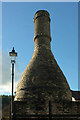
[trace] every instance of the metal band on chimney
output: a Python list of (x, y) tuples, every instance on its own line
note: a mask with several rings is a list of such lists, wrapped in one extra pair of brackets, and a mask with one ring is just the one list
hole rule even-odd
[(40, 17), (44, 17), (44, 16), (48, 18), (50, 23), (51, 20), (50, 17), (45, 14), (43, 15), (39, 15), (34, 18), (34, 22), (35, 24), (35, 20)]
[(39, 34), (41, 35), (37, 35), (34, 37), (34, 41), (35, 43), (35, 39), (39, 38), (40, 37), (46, 37), (50, 39), (50, 43), (51, 41), (51, 37), (45, 34)]

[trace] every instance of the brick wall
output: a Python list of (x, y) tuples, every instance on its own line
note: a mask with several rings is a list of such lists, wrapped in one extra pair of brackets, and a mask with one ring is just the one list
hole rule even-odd
[[(51, 110), (52, 108), (51, 113), (53, 114), (57, 114), (55, 115), (62, 114), (80, 114), (80, 102), (66, 102), (68, 101), (61, 102), (57, 101), (59, 102), (51, 102)], [(48, 100), (46, 105), (43, 104), (44, 108), (43, 110), (38, 110), (40, 109), (36, 110), (36, 106), (32, 105), (33, 106), (35, 107), (33, 109), (29, 107), (32, 106), (30, 104), (34, 103), (31, 101), (23, 102), (19, 101), (21, 102), (18, 101), (13, 103), (16, 105), (15, 106), (14, 111), (15, 109), (15, 114), (19, 116), (20, 115), (34, 114), (35, 115), (41, 114), (42, 115), (49, 114), (49, 102)]]

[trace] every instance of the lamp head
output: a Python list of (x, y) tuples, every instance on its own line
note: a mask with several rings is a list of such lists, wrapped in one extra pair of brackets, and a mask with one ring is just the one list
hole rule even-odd
[(16, 53), (13, 46), (13, 48), (11, 52), (9, 52), (10, 60), (11, 58), (11, 63), (15, 63), (17, 55), (17, 51)]

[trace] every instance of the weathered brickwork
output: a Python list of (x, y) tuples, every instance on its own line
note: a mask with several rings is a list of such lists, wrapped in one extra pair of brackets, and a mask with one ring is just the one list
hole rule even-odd
[[(56, 100), (56, 102), (52, 101), (51, 106), (51, 116), (52, 120), (80, 120), (80, 102), (64, 101), (60, 102), (62, 101), (58, 102), (60, 101), (57, 102)], [(36, 110), (38, 111), (37, 113), (35, 109), (33, 114), (32, 108), (31, 107), (31, 111), (29, 107), (30, 107), (30, 101), (24, 102), (26, 101), (16, 101), (15, 104), (15, 115), (14, 113), (15, 120), (17, 120), (23, 118), (23, 120), (27, 118), (32, 119), (30, 118), (35, 118), (33, 119), (37, 118), (39, 120), (40, 118), (44, 119), (43, 118), (51, 119), (49, 117), (49, 103), (47, 100), (46, 104), (46, 108), (44, 104), (43, 108), (44, 107), (43, 111), (40, 111), (40, 108)], [(33, 102), (32, 105), (33, 107)], [(32, 116), (34, 117), (31, 117)]]
[[(80, 105), (79, 103), (75, 102), (76, 103), (72, 102), (71, 103), (72, 95), (70, 88), (64, 75), (57, 63), (51, 51), (51, 47), (50, 44), (51, 40), (50, 31), (50, 19), (49, 14), (48, 12), (43, 10), (44, 11), (38, 11), (35, 15), (34, 19), (35, 27), (35, 35), (34, 39), (35, 45), (35, 49), (32, 58), (30, 62), (23, 73), (19, 82), (17, 86), (14, 102), (15, 104), (15, 112), (16, 116), (23, 115), (27, 116), (27, 114), (32, 114), (37, 115), (41, 114), (42, 115), (47, 114), (45, 115), (49, 114), (49, 101), (51, 101), (51, 110), (52, 114), (76, 114), (79, 112), (77, 109), (77, 107), (80, 111)], [(78, 108), (77, 105), (77, 103), (78, 104)]]
[[(47, 101), (45, 105), (43, 103), (42, 109), (43, 107), (43, 112), (41, 108), (41, 111), (40, 108), (38, 109), (39, 108), (35, 109), (34, 108), (34, 104), (33, 103), (33, 102), (29, 100), (29, 101), (24, 102), (26, 101), (15, 101), (14, 104), (15, 102), (15, 106), (16, 110), (15, 108), (15, 114), (17, 115), (21, 114), (19, 115), (24, 115), (22, 114), (26, 115), (30, 114), (33, 115), (31, 114), (35, 115), (35, 114), (38, 115), (42, 115), (49, 114), (49, 101)], [(67, 102), (69, 101), (64, 101), (60, 102), (62, 101), (59, 102), (55, 101), (57, 102), (52, 101), (51, 106), (51, 113), (54, 114), (58, 115), (59, 114), (67, 114), (65, 115), (70, 114), (80, 114), (80, 102), (73, 102), (71, 101)], [(29, 105), (32, 103), (32, 105), (33, 107), (32, 107)], [(36, 105), (40, 105), (38, 104), (36, 103)], [(34, 112), (33, 114), (33, 109), (34, 111)], [(30, 111), (30, 108), (31, 107), (31, 109)], [(38, 112), (35, 111), (37, 110)], [(39, 102), (38, 100), (37, 102)]]
[(51, 51), (50, 43), (51, 39), (50, 34), (50, 22), (49, 13), (46, 11), (40, 11), (36, 13), (34, 18), (35, 26), (35, 35), (34, 39), (35, 43), (35, 48), (34, 53), (30, 62), (24, 72), (19, 82), (16, 90), (15, 101), (26, 101), (26, 99), (33, 99), (37, 100), (39, 97), (40, 95), (40, 101), (42, 98), (44, 102), (44, 99), (46, 99), (45, 101), (49, 99), (58, 100), (62, 99), (63, 100), (71, 100), (71, 96), (72, 97), (70, 89), (66, 79), (58, 65)]

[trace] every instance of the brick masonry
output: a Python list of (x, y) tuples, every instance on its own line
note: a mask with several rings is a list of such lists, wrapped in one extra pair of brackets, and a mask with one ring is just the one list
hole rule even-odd
[[(69, 114), (76, 113), (76, 114), (80, 111), (80, 104), (76, 102), (72, 102), (71, 100), (72, 98), (72, 94), (70, 88), (64, 75), (57, 63), (52, 53), (50, 44), (51, 40), (50, 31), (50, 17), (48, 12), (44, 10), (39, 10), (41, 11), (36, 12), (34, 19), (35, 27), (35, 35), (34, 39), (35, 45), (35, 49), (32, 58), (30, 62), (23, 73), (19, 82), (17, 86), (14, 102), (15, 104), (15, 112), (16, 116), (25, 115), (25, 118), (27, 114), (49, 114), (49, 101), (51, 101), (51, 105), (52, 109), (51, 109), (52, 114), (63, 114), (67, 113)], [(78, 108), (79, 110), (77, 110)]]
[[(72, 115), (70, 114), (75, 115), (73, 114), (77, 115), (80, 115), (80, 102), (65, 101), (59, 101), (61, 102), (58, 101), (54, 102), (53, 100), (51, 103), (51, 113), (52, 115), (56, 114), (57, 115), (59, 114), (64, 115), (62, 114), (68, 115)], [(29, 102), (31, 101), (25, 101), (27, 102), (23, 101), (16, 101), (14, 102), (15, 106), (15, 114), (19, 116), (20, 114), (20, 116), (24, 114), (24, 116), (27, 115), (31, 114), (32, 115), (48, 115), (49, 113), (49, 101), (46, 102), (46, 105), (44, 105), (45, 107), (44, 106), (43, 111), (39, 109), (37, 109), (38, 112), (35, 112), (37, 111), (33, 109), (35, 108), (33, 107), (33, 108), (32, 112), (29, 107), (30, 107), (30, 103), (33, 101)], [(32, 102), (32, 107), (33, 105), (33, 104)], [(33, 110), (34, 110), (34, 112), (33, 114)]]

